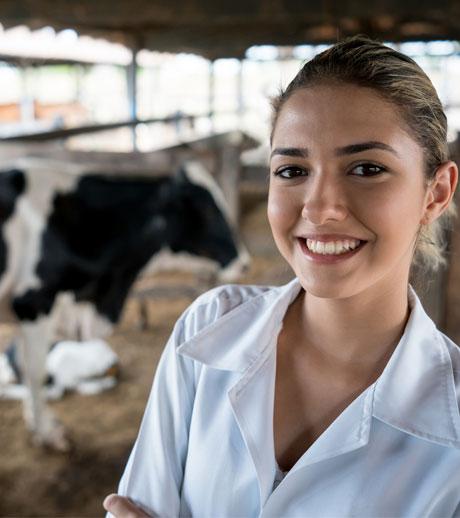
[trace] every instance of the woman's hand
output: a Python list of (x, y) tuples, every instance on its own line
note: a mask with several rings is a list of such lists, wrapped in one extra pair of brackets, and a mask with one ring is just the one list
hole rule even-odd
[(129, 498), (125, 497), (115, 494), (109, 494), (104, 500), (103, 505), (104, 509), (110, 513), (116, 518), (152, 518), (133, 503)]

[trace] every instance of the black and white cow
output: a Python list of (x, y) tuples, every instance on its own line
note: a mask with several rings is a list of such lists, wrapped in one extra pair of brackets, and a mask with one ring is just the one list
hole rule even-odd
[(157, 257), (165, 258), (184, 257), (191, 263), (197, 256), (218, 266), (221, 280), (230, 280), (239, 274), (248, 263), (248, 256), (243, 246), (239, 244), (229, 220), (223, 195), (210, 175), (196, 162), (185, 163), (176, 176), (151, 178), (111, 176), (83, 171), (80, 166), (42, 161), (24, 161), (14, 168), (0, 171), (0, 320), (12, 319), (19, 322), (21, 333), (20, 348), (23, 373), (30, 395), (24, 402), (24, 417), (36, 443), (66, 450), (67, 442), (64, 430), (46, 406), (42, 385), (45, 374), (46, 355), (59, 330), (70, 338), (85, 340), (106, 336), (118, 320), (129, 290), (141, 270), (151, 267)]

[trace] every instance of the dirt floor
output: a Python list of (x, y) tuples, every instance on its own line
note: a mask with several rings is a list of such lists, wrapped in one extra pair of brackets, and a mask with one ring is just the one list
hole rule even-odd
[[(149, 327), (147, 331), (139, 330), (139, 299), (133, 298), (128, 302), (123, 320), (109, 341), (121, 360), (121, 379), (116, 388), (96, 396), (67, 395), (61, 400), (50, 405), (69, 430), (74, 444), (73, 452), (66, 454), (59, 454), (42, 451), (31, 446), (23, 423), (20, 402), (0, 400), (0, 517), (98, 517), (104, 514), (101, 503), (105, 495), (115, 490), (137, 432), (158, 359), (177, 317), (194, 297), (194, 290), (190, 288), (188, 296), (180, 295), (178, 289), (172, 289), (171, 295), (148, 301), (146, 314)], [(266, 222), (264, 202), (255, 203), (256, 199), (243, 205), (244, 213), (242, 221), (243, 237), (253, 258), (251, 269), (241, 282), (263, 284), (281, 284), (292, 278), (292, 274), (277, 253)], [(193, 289), (194, 279), (180, 274), (148, 280), (163, 286), (171, 280), (179, 287), (187, 281)], [(5, 347), (13, 331), (12, 327), (0, 326), (0, 348)]]

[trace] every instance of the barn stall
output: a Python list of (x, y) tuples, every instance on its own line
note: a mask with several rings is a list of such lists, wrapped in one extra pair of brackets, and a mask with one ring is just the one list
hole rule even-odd
[[(382, 4), (378, 7), (350, 5), (343, 3), (332, 8), (296, 2), (265, 5), (261, 2), (225, 5), (218, 9), (209, 2), (136, 2), (136, 8), (123, 2), (112, 3), (108, 10), (101, 2), (33, 2), (3, 2), (0, 8), (0, 21), (5, 27), (24, 23), (34, 28), (49, 24), (57, 29), (74, 28), (84, 33), (105, 37), (124, 44), (130, 49), (130, 61), (126, 66), (131, 119), (105, 124), (87, 124), (69, 128), (36, 126), (32, 132), (5, 137), (1, 144), (0, 155), (6, 162), (18, 156), (44, 156), (71, 162), (95, 164), (99, 170), (143, 175), (169, 174), (182, 159), (193, 157), (204, 161), (220, 182), (232, 207), (233, 216), (253, 258), (250, 271), (240, 279), (244, 283), (281, 284), (292, 276), (276, 251), (265, 218), (266, 172), (261, 159), (257, 165), (246, 166), (240, 162), (241, 152), (255, 146), (256, 142), (242, 132), (213, 135), (149, 152), (82, 151), (69, 148), (66, 142), (77, 135), (95, 135), (99, 132), (154, 123), (172, 124), (193, 117), (185, 114), (139, 119), (136, 98), (136, 60), (142, 48), (174, 52), (185, 51), (198, 53), (209, 59), (209, 114), (199, 114), (215, 120), (213, 90), (215, 61), (222, 56), (236, 57), (241, 61), (242, 77), (247, 66), (246, 49), (255, 44), (284, 45), (276, 55), (284, 60), (290, 53), (289, 47), (308, 43), (325, 44), (343, 36), (362, 32), (391, 41), (459, 39), (458, 6), (452, 2), (414, 7), (409, 1), (398, 7)], [(207, 284), (208, 280), (186, 272), (147, 276), (138, 280), (126, 304), (122, 320), (109, 342), (120, 358), (121, 368), (120, 382), (115, 389), (96, 396), (69, 395), (51, 405), (73, 434), (74, 450), (62, 456), (41, 451), (30, 446), (22, 420), (20, 404), (13, 401), (0, 400), (0, 437), (2, 464), (0, 471), (0, 516), (100, 516), (102, 497), (114, 489), (136, 434), (157, 361), (177, 316)], [(449, 266), (432, 286), (427, 286), (424, 295), (434, 317), (456, 341), (460, 341), (459, 313), (460, 309), (459, 271), (460, 235), (458, 224), (451, 237), (451, 258)], [(11, 326), (1, 326), (2, 347), (7, 344), (15, 332)], [(458, 142), (453, 142), (453, 154), (458, 156)], [(21, 58), (23, 67), (28, 67), (27, 59)], [(133, 131), (133, 149), (138, 145)], [(37, 60), (32, 59), (29, 66), (36, 66)]]

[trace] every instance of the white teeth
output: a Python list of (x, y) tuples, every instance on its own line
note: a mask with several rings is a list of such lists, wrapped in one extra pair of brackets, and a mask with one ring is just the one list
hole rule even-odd
[(324, 248), (324, 252), (327, 254), (331, 254), (335, 252), (335, 245), (333, 242), (329, 242), (325, 244)]
[(356, 248), (360, 244), (360, 240), (353, 239), (349, 240), (331, 241), (325, 242), (308, 239), (307, 238), (306, 242), (308, 249), (313, 252), (324, 255), (336, 255), (344, 253)]

